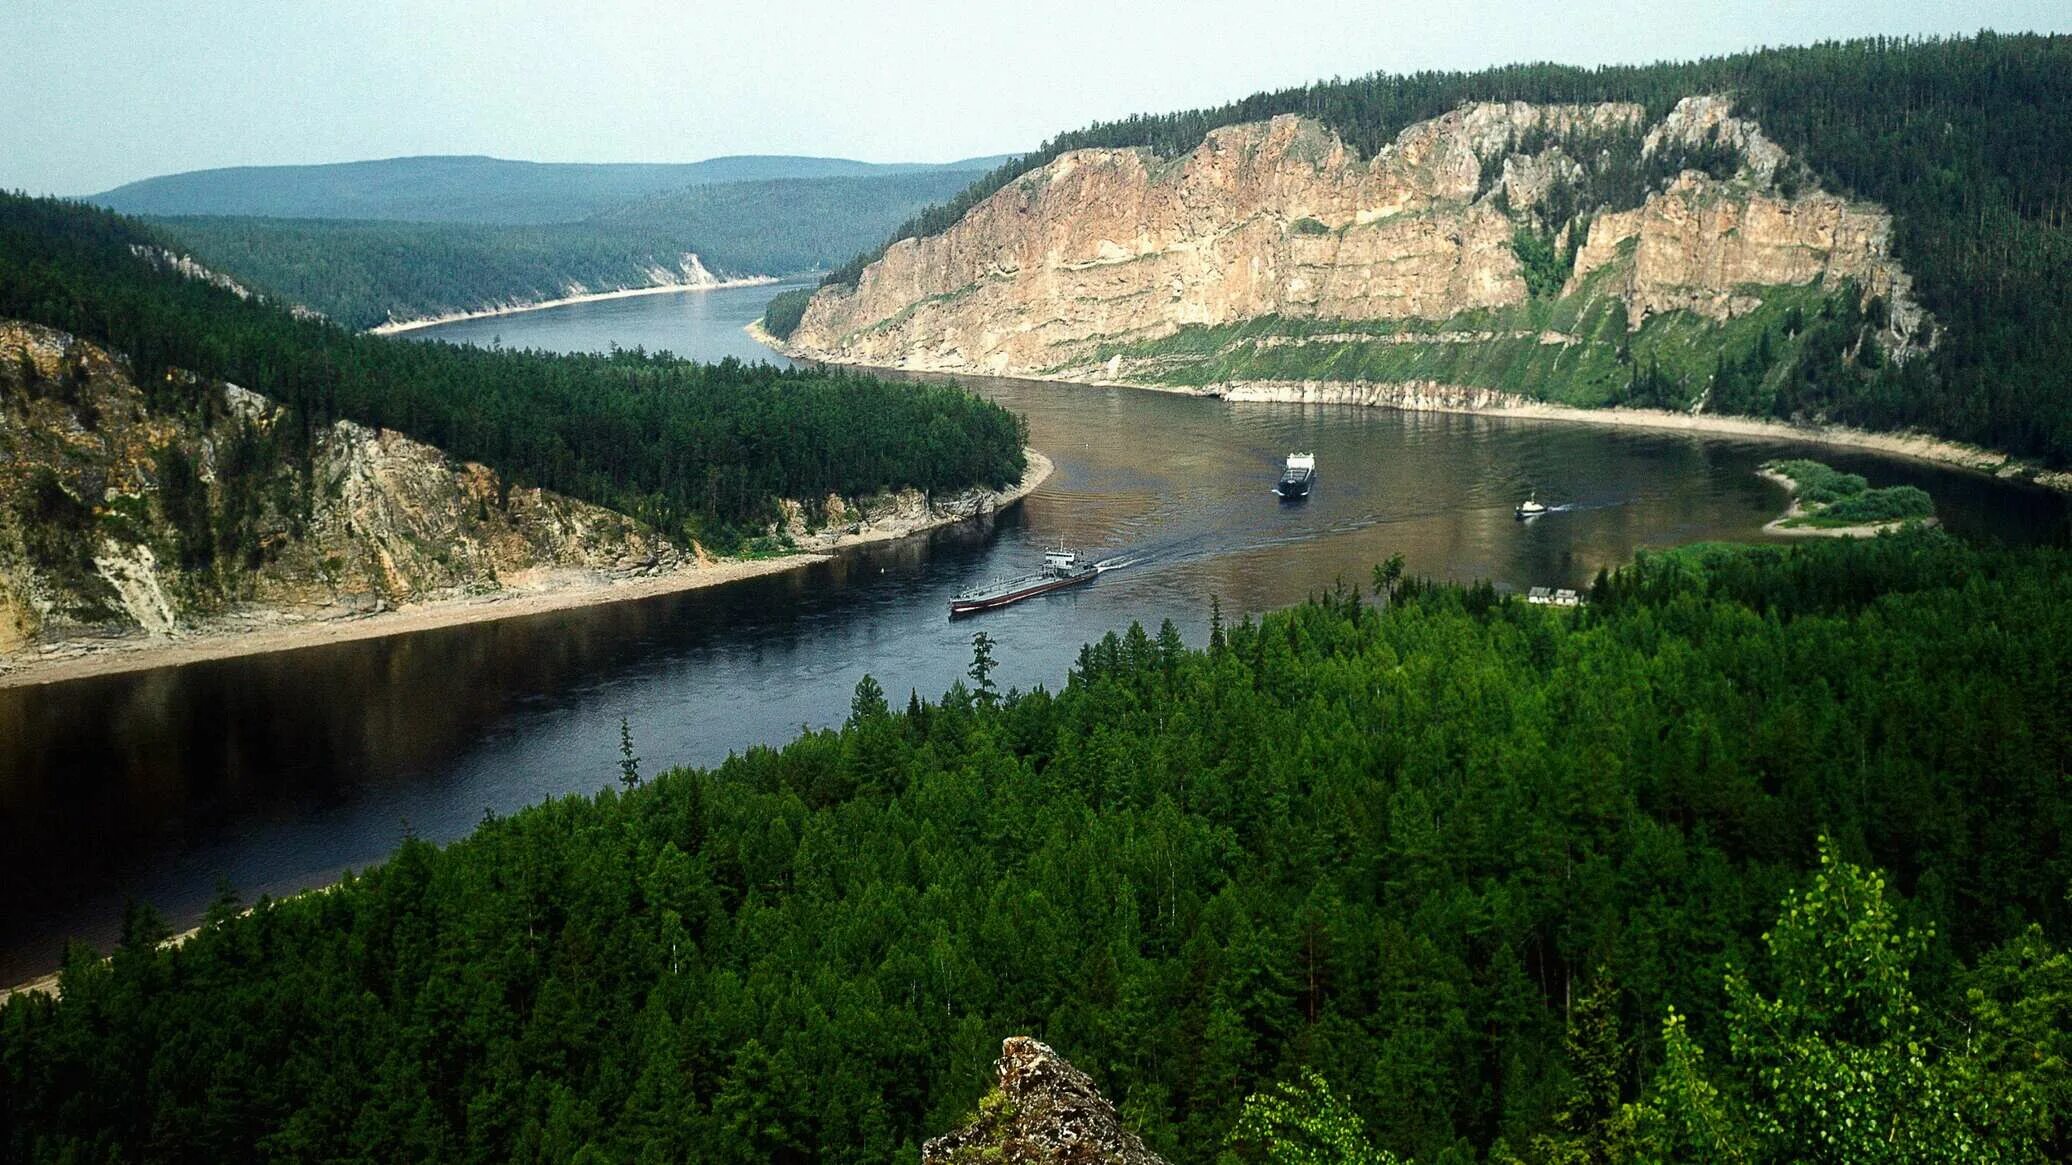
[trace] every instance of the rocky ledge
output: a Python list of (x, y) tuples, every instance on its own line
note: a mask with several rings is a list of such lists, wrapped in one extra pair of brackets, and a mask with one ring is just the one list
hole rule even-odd
[(924, 1144), (920, 1160), (926, 1165), (1166, 1165), (1161, 1158), (1147, 1150), (1137, 1136), (1123, 1128), (1113, 1105), (1099, 1093), (1089, 1078), (1046, 1045), (1026, 1036), (1006, 1038), (996, 1067), (999, 1085), (980, 1102), (978, 1112), (970, 1124)]
[[(1852, 284), (1889, 307), (1888, 349), (1932, 343), (1933, 325), (1912, 302), (1910, 280), (1891, 255), (1891, 218), (1882, 208), (1821, 191), (1803, 168), (1720, 96), (1699, 95), (1650, 126), (1642, 106), (1475, 103), (1410, 127), (1372, 158), (1362, 158), (1325, 125), (1297, 115), (1215, 129), (1189, 154), (1167, 160), (1141, 149), (1074, 150), (1004, 186), (940, 235), (896, 242), (849, 287), (827, 286), (815, 295), (785, 349), (802, 358), (896, 368), (1131, 381), (1103, 364), (1117, 351), (1151, 345), (1182, 330), (1265, 319), (1395, 321), (1407, 340), (1430, 345), (1435, 322), (1482, 319), (1533, 298), (1518, 232), (1551, 231), (1550, 247), (1575, 256), (1563, 297), (1591, 288), (1621, 300), (1629, 328), (1656, 314), (1681, 312), (1720, 321), (1753, 311), (1766, 287)], [(1618, 169), (1610, 159), (1628, 152), (1674, 179), (1624, 208), (1584, 204), (1618, 172), (1625, 201), (1654, 179)]]

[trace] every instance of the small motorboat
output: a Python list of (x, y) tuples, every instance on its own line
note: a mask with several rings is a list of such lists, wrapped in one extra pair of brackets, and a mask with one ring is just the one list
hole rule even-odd
[(1537, 501), (1536, 490), (1527, 500), (1519, 504), (1515, 509), (1515, 517), (1519, 520), (1526, 520), (1540, 516), (1548, 512), (1549, 507)]

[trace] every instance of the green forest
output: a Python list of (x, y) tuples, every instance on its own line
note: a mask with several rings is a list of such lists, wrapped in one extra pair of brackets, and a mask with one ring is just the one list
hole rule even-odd
[(643, 775), (632, 747), (605, 790), (492, 819), (445, 849), (408, 839), (390, 861), (321, 892), (243, 907), (228, 890), (196, 937), (174, 948), (148, 907), (133, 907), (112, 960), (76, 948), (56, 999), (18, 995), (0, 1013), (0, 1156), (16, 1160), (915, 1161), (920, 1141), (959, 1124), (986, 1089), (1001, 1037), (1031, 1033), (1089, 1072), (1151, 1147), (1174, 1162), (1335, 1159), (1265, 1154), (1260, 1132), (1295, 1128), (1371, 1161), (2046, 1161), (2072, 1154), (2072, 862), (2065, 781), (2072, 755), (2072, 551), (1976, 547), (1931, 530), (1798, 548), (1703, 546), (1645, 555), (1567, 611), (1405, 576), (1400, 559), (1295, 609), (1229, 622), (1210, 609), (1204, 648), (1135, 626), (1087, 646), (1059, 690), (999, 691), (982, 636), (966, 683), (931, 702), (860, 679), (847, 723), (702, 770)]
[(395, 429), (501, 471), (507, 485), (540, 486), (618, 510), (668, 532), (729, 548), (776, 516), (776, 499), (865, 494), (908, 485), (934, 491), (1011, 484), (1023, 473), (1024, 421), (960, 388), (889, 383), (865, 377), (739, 363), (702, 364), (636, 350), (591, 356), (499, 351), (359, 335), (161, 268), (135, 251), (167, 243), (147, 225), (74, 203), (0, 195), (0, 317), (40, 322), (125, 353), (154, 408), (191, 408), (194, 397), (173, 368), (263, 391), (294, 410), (304, 437), (280, 443), (284, 449), (307, 449), (307, 430), (340, 419)]
[(157, 218), (150, 221), (204, 263), (354, 329), (473, 310), (499, 304), (545, 301), (584, 291), (648, 286), (658, 270), (675, 278), (689, 253), (720, 276), (781, 275), (828, 269), (873, 242), (903, 218), (966, 187), (978, 171), (924, 168), (913, 172), (704, 183), (619, 201), (578, 221), (527, 223), (202, 216)]
[(884, 235), (893, 224), (966, 188), (983, 171), (940, 169), (903, 174), (702, 184), (618, 205), (594, 216), (590, 223), (600, 229), (635, 230), (674, 229), (705, 240), (705, 254), (730, 271), (783, 275), (832, 268)]
[(571, 295), (575, 287), (600, 290), (649, 285), (657, 269), (676, 279), (687, 254), (696, 253), (722, 276), (730, 271), (703, 250), (696, 234), (685, 230), (604, 230), (585, 223), (497, 224), (209, 217), (151, 219), (150, 224), (211, 269), (226, 272), (287, 301), (312, 309), (355, 331), (394, 321), (429, 318), (513, 303), (539, 302)]
[[(1193, 149), (1210, 129), (1290, 113), (1316, 117), (1369, 157), (1406, 127), (1472, 101), (1641, 102), (1656, 119), (1687, 95), (1726, 92), (1827, 189), (1884, 204), (1896, 217), (1894, 249), (1941, 329), (1932, 357), (1878, 370), (1876, 375), (1820, 377), (1788, 401), (1795, 414), (1883, 429), (1913, 426), (2061, 465), (2072, 464), (2072, 398), (2063, 372), (2072, 358), (2072, 199), (2072, 37), (1983, 33), (1971, 38), (1918, 40), (1883, 38), (1774, 49), (1690, 62), (1585, 69), (1549, 64), (1516, 65), (1467, 73), (1379, 74), (1257, 94), (1218, 108), (1134, 117), (1066, 133), (994, 171), (955, 198), (913, 217), (891, 239), (941, 233), (974, 205), (1025, 172), (1073, 149), (1143, 147), (1170, 158)], [(1647, 167), (1619, 167), (1614, 190), (1581, 191), (1570, 210), (1587, 215), (1597, 194), (1616, 203), (1653, 174)], [(882, 246), (830, 273), (829, 284), (852, 284)], [(1681, 161), (1703, 168), (1713, 159), (1691, 157)]]

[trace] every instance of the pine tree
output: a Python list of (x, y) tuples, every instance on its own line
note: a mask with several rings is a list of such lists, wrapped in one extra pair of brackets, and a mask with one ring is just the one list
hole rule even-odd
[(973, 657), (967, 673), (974, 683), (976, 698), (984, 706), (991, 707), (997, 699), (997, 688), (990, 676), (997, 666), (992, 651), (995, 641), (986, 633), (981, 631), (974, 634), (972, 641)]
[(1403, 555), (1397, 551), (1382, 563), (1375, 566), (1372, 573), (1373, 593), (1377, 603), (1387, 602), (1393, 606), (1397, 593), (1397, 589), (1405, 574), (1407, 564)]
[(865, 674), (856, 684), (852, 697), (849, 723), (853, 725), (879, 719), (890, 714), (882, 688), (871, 675)]
[(1569, 1080), (1567, 1090), (1554, 1119), (1556, 1134), (1536, 1139), (1541, 1158), (1550, 1165), (1600, 1165), (1611, 1160), (1608, 1133), (1620, 1106), (1620, 1081), (1625, 1059), (1625, 1045), (1618, 1026), (1618, 990), (1609, 972), (1601, 966), (1592, 976), (1568, 1017), (1565, 1045)]
[(628, 720), (622, 716), (621, 724), (620, 761), (620, 781), (629, 792), (640, 784), (641, 780), (639, 768), (640, 758), (635, 755)]

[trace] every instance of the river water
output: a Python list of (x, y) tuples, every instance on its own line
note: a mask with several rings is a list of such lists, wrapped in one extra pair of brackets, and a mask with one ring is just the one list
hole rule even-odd
[[(994, 637), (1002, 686), (1059, 685), (1082, 643), (1139, 619), (1151, 630), (1168, 617), (1199, 645), (1214, 595), (1230, 618), (1296, 602), (1401, 551), (1414, 573), (1515, 587), (1582, 584), (1641, 549), (1704, 539), (1756, 540), (1785, 499), (1753, 473), (1760, 460), (1805, 452), (1883, 484), (1914, 483), (1930, 491), (1951, 529), (2010, 541), (2063, 540), (2068, 510), (2061, 497), (1964, 473), (1843, 451), (1576, 424), (1299, 405), (1239, 405), (1140, 391), (974, 379), (965, 383), (1029, 417), (1032, 444), (1056, 460), (1057, 473), (1023, 503), (993, 521), (859, 550), (807, 569), (715, 589), (257, 657), (0, 692), (0, 985), (49, 969), (67, 936), (108, 943), (127, 897), (149, 901), (177, 923), (196, 917), (222, 879), (246, 895), (289, 892), (383, 858), (406, 832), (440, 841), (462, 835), (483, 817), (614, 781), (622, 716), (647, 769), (716, 761), (735, 751), (841, 721), (857, 679), (872, 673), (895, 701), (938, 694), (963, 675), (976, 628)], [(740, 330), (778, 288), (760, 287), (596, 302), (428, 329), (416, 339), (564, 350), (643, 346), (701, 358), (766, 356)], [(979, 581), (1024, 572), (1060, 538), (1098, 557), (1130, 561), (1089, 585), (954, 624), (945, 617), (947, 598)], [(1321, 484), (1307, 504), (1282, 506), (1270, 491), (1282, 456), (1298, 448), (1318, 454)], [(1565, 508), (1525, 525), (1511, 508), (1530, 491)]]

